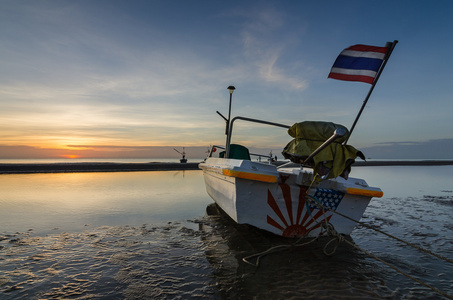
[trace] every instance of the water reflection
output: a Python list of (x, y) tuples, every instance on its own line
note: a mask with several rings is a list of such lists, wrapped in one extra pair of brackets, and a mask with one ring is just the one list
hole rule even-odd
[[(32, 298), (55, 299), (69, 298), (76, 299), (96, 299), (104, 297), (116, 299), (289, 299), (352, 299), (399, 299), (403, 298), (424, 299), (440, 299), (437, 295), (415, 283), (404, 279), (345, 244), (341, 245), (333, 256), (327, 257), (322, 253), (323, 241), (300, 248), (290, 249), (264, 257), (258, 269), (242, 262), (241, 258), (290, 241), (244, 225), (237, 225), (225, 216), (213, 214), (185, 222), (169, 222), (159, 225), (152, 224), (135, 227), (127, 226), (104, 226), (71, 233), (58, 233), (36, 236), (31, 231), (0, 236), (0, 295), (2, 299), (28, 299)], [(386, 249), (380, 256), (424, 280), (436, 279), (436, 272), (440, 272), (437, 285), (447, 292), (451, 276), (446, 266), (432, 265), (433, 260), (429, 258), (420, 262), (420, 253), (408, 254), (407, 249), (398, 252), (398, 247), (373, 237), (367, 250), (376, 251), (376, 244), (383, 244)], [(359, 231), (356, 239), (367, 239), (367, 234)], [(451, 253), (448, 243), (443, 247)]]
[(23, 175), (1, 175), (0, 186), (0, 231), (24, 231), (30, 229), (44, 233), (54, 228), (66, 231), (84, 230), (87, 224), (93, 227), (107, 225), (136, 225), (171, 220), (190, 219), (204, 214), (204, 207), (212, 201), (206, 194), (201, 171), (167, 171), (161, 172), (90, 173), (29, 174)]
[[(260, 266), (255, 268), (242, 262), (242, 258), (290, 241), (250, 227), (236, 225), (223, 215), (213, 214), (203, 217), (206, 209), (213, 202), (206, 194), (201, 171), (166, 172), (42, 174), (0, 175), (0, 299), (54, 298), (95, 299), (105, 296), (120, 299), (170, 299), (174, 298), (227, 299), (350, 298), (387, 298), (440, 299), (438, 295), (385, 267), (343, 243), (332, 257), (327, 257), (322, 253), (323, 241), (300, 248), (290, 249), (264, 257)], [(385, 167), (357, 168), (353, 170), (353, 176), (365, 178), (370, 185), (379, 186), (386, 192), (382, 199), (373, 199), (365, 213), (363, 221), (380, 229), (450, 258), (453, 253), (452, 242), (453, 166), (441, 167)], [(357, 245), (400, 267), (412, 275), (451, 294), (451, 265), (394, 242), (364, 228), (358, 228), (351, 234)]]
[(380, 274), (373, 272), (373, 267), (365, 258), (362, 253), (346, 244), (342, 244), (333, 256), (327, 257), (322, 250), (328, 239), (321, 239), (309, 245), (301, 247), (290, 247), (263, 257), (258, 268), (249, 265), (243, 262), (241, 258), (264, 251), (275, 246), (292, 244), (294, 240), (285, 239), (245, 225), (236, 225), (225, 215), (217, 213), (213, 206), (207, 208), (210, 214), (200, 226), (203, 232), (202, 239), (206, 247), (206, 257), (211, 264), (222, 298), (229, 299), (251, 299), (255, 297), (259, 299), (304, 299), (308, 298), (325, 299), (350, 299), (351, 297), (367, 299), (379, 299), (392, 293), (382, 282), (382, 278)]
[(384, 193), (384, 197), (419, 197), (425, 195), (438, 196), (442, 196), (449, 192), (453, 191), (452, 179), (453, 173), (453, 166), (385, 166), (383, 167), (354, 167), (351, 173), (351, 177), (355, 177), (364, 178), (369, 185), (380, 187)]

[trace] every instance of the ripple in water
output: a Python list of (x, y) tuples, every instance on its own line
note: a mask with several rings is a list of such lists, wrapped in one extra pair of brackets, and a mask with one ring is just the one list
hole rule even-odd
[[(172, 222), (159, 226), (144, 225), (140, 227), (117, 226), (92, 229), (77, 233), (56, 233), (41, 237), (33, 235), (33, 231), (0, 236), (0, 295), (2, 299), (94, 299), (106, 298), (129, 299), (344, 299), (420, 298), (437, 299), (440, 298), (427, 289), (400, 277), (347, 244), (341, 244), (333, 256), (328, 257), (323, 254), (322, 249), (326, 241), (321, 240), (304, 247), (295, 247), (263, 257), (258, 268), (243, 263), (242, 258), (268, 249), (274, 246), (294, 242), (250, 227), (233, 224), (228, 218), (216, 213), (215, 207), (209, 206), (209, 214), (205, 218), (179, 223)], [(384, 249), (375, 249), (381, 257), (421, 277), (426, 276), (426, 271), (433, 268), (432, 261), (421, 261), (421, 265), (414, 265), (410, 258), (419, 255), (411, 252), (399, 251), (385, 243)], [(398, 226), (397, 217), (391, 214), (385, 218), (366, 218), (379, 227)], [(448, 286), (451, 274), (436, 265), (437, 280)], [(361, 239), (373, 237), (358, 228), (353, 235)], [(437, 239), (428, 235), (423, 238)]]

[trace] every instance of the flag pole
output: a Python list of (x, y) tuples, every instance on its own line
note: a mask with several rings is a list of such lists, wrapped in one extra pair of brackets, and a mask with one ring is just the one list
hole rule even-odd
[(372, 92), (373, 92), (375, 86), (387, 62), (389, 58), (392, 53), (394, 48), (398, 42), (399, 41), (395, 40), (392, 42), (387, 42), (385, 46), (389, 48), (387, 52), (384, 60), (375, 78), (369, 91), (355, 120), (350, 130), (350, 133), (348, 137), (344, 143), (346, 146), (346, 144), (354, 129), (366, 105)]

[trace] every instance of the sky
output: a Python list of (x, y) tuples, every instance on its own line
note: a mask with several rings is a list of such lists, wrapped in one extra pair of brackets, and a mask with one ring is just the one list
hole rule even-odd
[[(201, 157), (209, 145), (225, 143), (225, 122), (215, 111), (228, 115), (229, 96), (227, 86), (234, 85), (236, 89), (232, 97), (232, 116), (246, 116), (289, 125), (303, 121), (330, 121), (350, 128), (370, 87), (367, 83), (341, 81), (327, 78), (335, 59), (343, 49), (355, 44), (382, 46), (388, 41), (399, 40), (348, 143), (363, 151), (368, 158), (453, 158), (453, 93), (451, 86), (453, 59), (453, 1), (428, 1), (303, 1), (127, 1), (1, 0), (0, 8), (0, 158), (91, 157), (95, 158), (124, 157), (137, 158), (177, 154), (171, 147), (185, 148), (189, 156)], [(239, 122), (235, 123), (232, 142), (278, 154), (291, 139), (285, 129)]]

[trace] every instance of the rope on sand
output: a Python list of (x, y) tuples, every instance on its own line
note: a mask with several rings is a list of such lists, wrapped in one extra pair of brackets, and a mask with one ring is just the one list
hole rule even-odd
[(327, 210), (331, 212), (341, 216), (358, 224), (367, 228), (375, 231), (385, 235), (396, 240), (421, 251), (436, 257), (445, 261), (453, 264), (453, 260), (445, 257), (423, 248), (419, 246), (401, 239), (385, 232), (365, 223), (355, 220), (341, 213), (332, 210), (326, 207), (318, 200), (314, 197), (309, 195), (306, 195), (310, 198), (320, 207), (324, 210)]
[[(320, 225), (321, 230), (318, 236), (304, 243), (299, 242), (308, 235), (310, 231), (303, 237), (302, 237), (294, 243), (289, 245), (281, 245), (272, 247), (265, 251), (242, 258), (244, 262), (255, 267), (259, 267), (260, 259), (264, 256), (276, 252), (295, 247), (305, 246), (314, 242), (321, 236), (325, 234), (328, 236), (334, 237), (330, 241), (325, 244), (323, 249), (323, 253), (328, 256), (333, 255), (340, 243), (344, 242), (382, 263), (410, 279), (420, 284), (449, 299), (453, 299), (453, 296), (450, 295), (414, 277), (367, 251), (362, 249), (353, 243), (344, 238), (344, 235), (338, 233), (333, 226), (333, 225), (328, 222), (324, 212), (329, 211), (343, 217), (369, 229), (373, 230), (421, 251), (434, 256), (449, 263), (453, 263), (453, 260), (442, 256), (409, 242), (403, 240), (390, 234), (384, 232), (374, 227), (359, 221), (357, 221), (345, 215), (332, 210), (323, 205), (320, 201), (313, 196), (307, 194), (309, 200), (319, 207), (323, 211), (324, 219)], [(338, 241), (331, 251), (327, 251), (328, 246), (335, 241)], [(255, 263), (251, 262), (250, 260), (256, 257)], [(315, 220), (318, 224), (320, 223)]]
[[(333, 236), (339, 236), (341, 240), (342, 241), (343, 241), (371, 257), (375, 259), (389, 267), (401, 274), (414, 281), (424, 286), (445, 297), (453, 300), (453, 296), (449, 295), (446, 293), (440, 290), (435, 287), (428, 284), (415, 277), (412, 276), (396, 267), (385, 261), (381, 259), (375, 255), (367, 251), (362, 249), (353, 243), (343, 238), (343, 236), (339, 234), (333, 229), (334, 230), (328, 233), (332, 235)], [(335, 238), (330, 241), (336, 240), (336, 238)]]
[[(304, 243), (299, 243), (304, 237), (299, 238), (295, 243), (287, 245), (280, 245), (272, 247), (262, 252), (245, 257), (241, 260), (246, 263), (252, 266), (257, 267), (258, 267), (260, 263), (260, 259), (264, 256), (280, 251), (292, 248), (293, 247), (298, 247), (305, 246), (312, 243), (318, 239), (322, 234), (320, 233), (318, 236)], [(251, 259), (255, 258), (256, 256), (256, 261), (251, 263)]]

